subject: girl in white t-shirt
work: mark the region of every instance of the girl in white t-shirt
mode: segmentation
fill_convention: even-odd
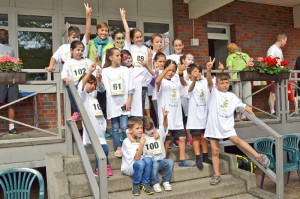
[[[95,88],[101,84],[100,79],[101,75],[99,70],[96,78],[92,73],[96,72],[96,64],[92,64],[83,76],[79,80],[78,89],[78,93],[83,103],[85,109],[87,113],[93,127],[96,133],[100,143],[106,155],[107,159],[107,175],[109,176],[113,175],[111,167],[108,160],[108,156],[109,150],[105,139],[104,134],[106,130],[106,121],[104,117],[100,106],[97,99],[93,98],[91,94],[95,92]],[[83,125],[83,141],[84,145],[91,143],[84,124]],[[98,162],[96,158],[96,164],[95,175],[98,176],[99,172]],[[97,84],[98,81],[98,85]]]
[[[182,40],[177,38],[178,39],[174,39],[172,43],[172,47],[174,51],[174,54],[167,56],[167,59],[170,59],[176,62],[177,65],[181,64],[180,63],[180,58],[183,54],[183,51],[184,45]]]
[[[107,50],[106,55],[106,59],[102,73],[102,82],[104,85],[106,90],[107,108],[107,119],[111,119],[112,125],[112,131],[114,142],[116,148],[116,152],[114,153],[116,157],[122,157],[121,146],[119,131],[119,126],[121,129],[124,137],[126,136],[127,122],[131,107],[132,96],[134,89],[133,89],[128,68],[121,65],[121,51],[117,48],[112,48]]]
[[[179,161],[178,166],[195,166],[195,163],[186,161],[185,156],[186,135],[184,129],[182,118],[181,97],[184,93],[184,88],[180,84],[178,80],[172,80],[172,78],[176,73],[177,66],[175,62],[171,60],[167,60],[164,65],[164,69],[160,75],[156,79],[157,101],[158,106],[158,110],[160,110],[164,107],[169,111],[168,118],[168,123],[169,133],[167,136],[165,144],[166,154],[171,140],[171,134],[175,138],[179,138]],[[163,118],[162,112],[158,111],[159,122],[159,126],[162,126]]]
[[[73,41],[71,44],[71,54],[72,58],[64,63],[63,68],[61,74],[61,78],[67,85],[70,81],[74,81],[75,87],[78,83],[79,78],[85,73],[87,72],[89,67],[94,63],[87,58],[83,58],[83,54],[85,49],[84,44],[80,41]],[[70,118],[69,119],[69,120],[76,121],[81,117],[76,104],[72,95],[69,88],[67,87],[66,86],[67,89],[72,108],[74,112]]]

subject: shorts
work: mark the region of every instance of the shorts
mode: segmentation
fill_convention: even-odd
[[[12,102],[18,99],[19,97],[19,89],[18,84],[13,84],[11,85],[0,85],[0,104],[4,104]]]
[[[274,93],[276,93],[276,82],[267,81],[269,82],[267,82],[269,86],[271,83],[272,85],[268,87],[268,91]]]
[[[205,139],[210,140],[208,141],[212,140],[216,140],[220,142],[220,141],[223,142],[221,141],[226,141],[230,139],[228,138],[219,138],[221,139],[217,138],[206,137]]]
[[[192,136],[195,135],[200,135],[201,133],[204,134],[205,133],[205,129],[190,129],[190,133]]]
[[[175,140],[176,139],[180,137],[185,137],[186,135],[186,134],[183,129],[179,130],[169,130],[169,132],[167,136],[166,135],[166,140],[171,140],[172,136]]]

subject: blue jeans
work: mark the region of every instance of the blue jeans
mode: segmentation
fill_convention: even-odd
[[[106,156],[107,161],[107,165],[109,165],[108,155],[109,151],[109,149],[107,145],[105,144],[103,144],[101,145],[104,152]],[[95,166],[96,169],[99,168],[97,157],[95,155],[96,161],[96,168]]]
[[[112,126],[112,133],[114,141],[115,148],[116,147],[121,147],[121,145],[119,133],[119,128],[121,128],[123,135],[124,139],[126,138],[126,134],[127,126],[128,116],[126,115],[121,115],[121,116],[113,118],[111,118]]]
[[[68,95],[70,100],[71,106],[74,112],[79,112],[76,104],[70,89],[67,85],[66,89],[67,88]]]
[[[145,184],[150,184],[150,179],[152,168],[152,159],[148,157],[145,158],[134,162],[133,167],[134,172],[133,177],[133,183],[134,185]]]
[[[164,160],[153,161],[153,167],[151,177],[152,184],[156,184],[159,183],[158,173],[162,172],[164,173],[162,177],[162,183],[166,182],[170,182],[172,177],[174,162],[174,160],[170,159],[162,159]]]

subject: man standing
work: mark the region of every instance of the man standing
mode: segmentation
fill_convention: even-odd
[[[19,91],[19,89],[17,84],[7,85],[0,84],[0,106],[4,104],[9,103],[18,99]],[[8,31],[4,29],[0,29],[0,57],[5,56],[10,56],[14,57],[14,51],[12,47],[8,44]],[[18,132],[15,128],[14,123],[10,121],[9,124],[9,134],[11,135],[15,135],[19,134]],[[8,107],[8,118],[13,120],[15,117],[15,111],[13,105],[12,105]]]
[[[280,63],[280,61],[284,60],[283,54],[281,48],[285,46],[287,41],[287,36],[283,33],[279,34],[278,33],[277,40],[272,46],[271,45],[267,52],[267,56],[275,57],[279,57],[278,63]],[[273,81],[272,84],[269,88],[269,92],[270,92],[268,101],[270,109],[271,114],[275,116],[275,97],[276,85]]]

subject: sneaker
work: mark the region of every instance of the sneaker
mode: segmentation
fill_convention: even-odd
[[[79,112],[74,112],[70,118],[67,120],[72,121],[77,121],[81,119],[81,116]]]
[[[107,176],[112,176],[113,175],[113,171],[112,170],[111,165],[107,165]]]
[[[193,162],[192,162],[184,160],[180,160],[178,163],[178,166],[183,167],[194,167],[197,165]]]
[[[155,184],[154,183],[153,188],[156,193],[158,193],[162,192],[162,189],[159,183]]]
[[[202,170],[203,168],[202,158],[199,154],[199,157],[196,156],[196,165],[198,169]]]
[[[21,135],[23,134],[19,132],[14,128],[10,130],[9,131],[9,135]]]
[[[261,154],[261,155],[257,160],[263,167],[267,169],[268,167],[269,169],[270,162],[269,158],[265,155],[263,154]]]
[[[187,145],[188,146],[193,147],[193,142],[192,138],[188,140]]]
[[[164,181],[163,186],[166,192],[167,191],[172,191],[172,186],[168,183],[170,182],[165,182]]]
[[[99,169],[95,169],[94,176],[96,176],[96,178],[99,174]]]
[[[173,142],[173,146],[177,148],[179,147],[179,140],[174,140]]]
[[[142,186],[142,190],[143,190],[145,194],[150,195],[154,194],[154,190],[153,189],[150,185],[151,184],[143,184]]]
[[[122,153],[121,149],[117,149],[114,154],[115,156],[121,158],[122,157]]]
[[[211,178],[210,185],[217,185],[221,180],[221,176],[214,176]]]
[[[132,194],[135,196],[140,196],[140,190],[141,188],[139,184],[138,185],[134,185],[133,183]]]

